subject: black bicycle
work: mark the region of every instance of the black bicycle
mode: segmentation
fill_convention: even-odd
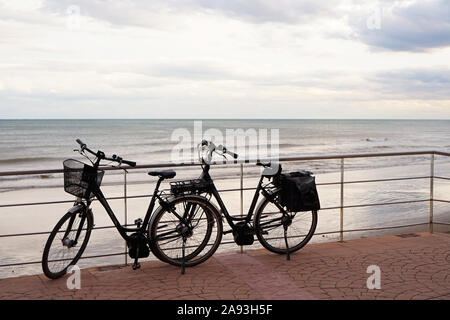
[[[135,162],[125,160],[118,156],[106,157],[104,152],[100,151],[95,152],[89,149],[81,140],[77,139],[80,149],[76,150],[90,161],[90,165],[70,158],[64,161],[64,185],[65,191],[77,197],[74,205],[60,220],[55,226],[48,239],[45,246],[42,259],[42,266],[44,274],[51,279],[56,279],[66,274],[68,268],[80,259],[88,243],[94,224],[93,211],[89,208],[95,197],[102,204],[117,230],[126,241],[130,257],[134,258],[133,269],[138,269],[140,265],[137,259],[149,256],[150,251],[158,258],[163,261],[181,267],[184,274],[184,267],[194,266],[205,261],[215,252],[221,241],[222,235],[222,227],[221,216],[215,207],[203,197],[196,194],[167,194],[159,189],[163,180],[172,178],[177,175],[174,170],[151,171],[149,175],[159,177],[145,217],[134,221],[134,227],[125,226],[121,225],[107,201],[100,188],[104,172],[100,166],[102,161],[117,163],[119,167],[124,164],[135,167]],[[157,200],[160,206],[153,212]]]
[[[199,145],[199,156],[202,166],[202,173],[199,179],[171,182],[171,193],[180,197],[186,197],[194,195],[200,196],[200,205],[213,207],[214,215],[222,213],[231,228],[223,234],[232,233],[237,245],[253,245],[255,234],[260,243],[267,249],[275,253],[288,255],[286,259],[290,259],[290,254],[300,249],[308,243],[313,236],[317,223],[317,210],[321,209],[314,179],[311,172],[305,171],[283,174],[281,165],[277,163],[265,163],[257,162],[257,165],[265,167],[263,171],[256,189],[247,215],[243,217],[230,215],[209,173],[211,162],[214,152],[224,157],[228,154],[237,160],[238,155],[221,145],[217,146],[212,142],[204,140]],[[159,234],[156,222],[151,229],[151,237],[156,238]],[[210,201],[213,196],[219,206],[220,210]],[[264,198],[257,204],[260,194]]]

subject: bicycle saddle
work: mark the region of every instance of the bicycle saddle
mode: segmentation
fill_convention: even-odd
[[[257,162],[257,165],[265,167],[262,173],[262,176],[267,177],[271,177],[276,176],[280,174],[282,170],[281,164],[277,163],[273,163],[271,162],[265,163]]]
[[[157,171],[150,171],[149,170],[148,175],[153,176],[159,176],[160,178],[169,179],[170,179],[176,176],[176,172],[173,170],[161,170]]]

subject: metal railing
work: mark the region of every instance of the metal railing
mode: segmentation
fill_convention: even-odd
[[[339,240],[343,242],[345,233],[352,232],[372,231],[428,225],[428,231],[433,233],[433,224],[450,225],[446,223],[433,221],[434,203],[437,202],[450,204],[450,200],[434,199],[434,184],[436,180],[445,180],[450,181],[449,177],[435,176],[435,156],[450,157],[450,153],[435,151],[415,151],[413,152],[370,153],[362,154],[327,155],[322,156],[284,157],[275,160],[282,162],[289,162],[323,160],[340,160],[340,177],[339,181],[319,183],[316,185],[321,186],[340,185],[340,201],[339,206],[321,208],[321,210],[339,210],[339,230],[316,233],[314,235],[339,234]],[[345,159],[393,157],[402,156],[430,156],[430,174],[426,176],[420,176],[384,179],[358,180],[345,181]],[[423,203],[429,201],[429,218],[427,223],[419,223],[371,228],[344,229],[344,209],[417,203]],[[345,205],[344,201],[345,197],[344,186],[350,184],[372,183],[411,180],[418,180],[421,179],[430,179],[430,189],[429,198],[416,200],[399,201],[365,204]],[[223,164],[240,165],[240,188],[234,189],[222,189],[218,192],[240,192],[240,215],[244,215],[244,191],[255,190],[255,188],[244,188],[244,164],[257,162],[253,159],[247,159],[228,162],[216,162],[212,164]],[[123,171],[124,196],[106,198],[110,200],[124,200],[124,217],[125,225],[128,225],[128,199],[147,198],[152,196],[148,194],[128,196],[127,191],[127,172]],[[0,172],[0,177],[13,176],[52,174],[63,173],[63,169],[50,169],[44,170],[10,171]],[[18,203],[0,204],[0,208],[49,205],[56,204],[73,203],[73,200],[61,200],[59,201],[51,201]],[[126,169],[129,170],[159,168],[199,166],[198,163],[183,164],[171,163],[154,163],[156,164],[142,165]],[[33,232],[9,234],[0,234],[0,238],[33,236],[38,235],[50,234],[52,231],[42,231],[40,232]],[[98,258],[124,255],[127,265],[127,248],[125,244],[125,251],[98,255],[85,256],[81,259]],[[39,261],[26,261],[14,263],[0,264],[0,268],[42,263]],[[108,229],[116,227],[111,226],[96,226],[92,229]],[[105,167],[104,170],[122,170],[121,168]],[[233,244],[233,241],[226,241],[221,244]]]

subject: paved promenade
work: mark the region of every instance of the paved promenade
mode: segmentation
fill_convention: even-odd
[[[443,299],[450,300],[450,233],[417,233],[409,235],[354,240],[340,243],[311,244],[292,256],[289,262],[285,257],[276,255],[264,250],[248,250],[243,253],[217,254],[205,263],[196,267],[187,269],[185,275],[181,275],[179,269],[160,262],[144,262],[140,270],[134,271],[129,267],[114,267],[92,268],[81,271],[81,290],[68,290],[66,284],[67,276],[58,280],[49,280],[41,275],[4,279],[0,280],[0,299],[273,299]],[[378,265],[381,270],[381,289],[368,290],[366,284],[367,279],[371,274],[365,273],[369,265]]]

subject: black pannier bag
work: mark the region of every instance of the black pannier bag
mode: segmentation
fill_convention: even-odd
[[[281,174],[278,179],[278,183],[281,188],[279,195],[279,200],[281,205],[291,212],[308,211],[316,211],[320,209],[320,203],[315,181],[315,177],[310,175],[312,173],[305,171],[299,171],[297,172],[293,172]]]

